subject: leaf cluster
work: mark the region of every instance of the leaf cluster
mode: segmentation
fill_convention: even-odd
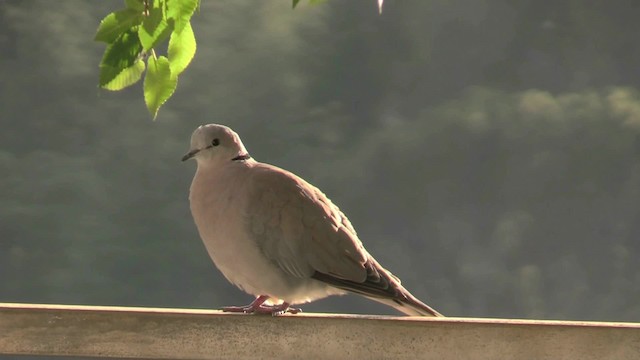
[[[146,106],[155,120],[159,109],[171,96],[177,87],[178,77],[188,66],[196,53],[196,41],[190,22],[191,18],[199,4],[199,0],[125,0],[125,8],[108,14],[99,24],[94,40],[108,44],[100,64],[99,87],[117,92],[136,83],[144,77],[143,89]],[[156,48],[169,38],[166,56],[156,54]]]

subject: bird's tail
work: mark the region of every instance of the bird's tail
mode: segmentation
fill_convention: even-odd
[[[355,281],[337,277],[327,274],[316,272],[311,276],[315,279],[321,281],[338,288],[359,294],[373,300],[392,307],[407,315],[416,316],[428,316],[441,317],[442,315],[430,307],[419,300],[403,287],[399,279],[391,273],[379,265],[372,257],[364,265],[368,274],[364,281]]]
[[[443,315],[438,312],[415,297],[405,289],[403,287],[398,296],[393,298],[369,297],[367,298],[384,304],[390,306],[403,313],[410,316],[420,316],[443,317]]]
[[[421,301],[410,293],[401,283],[400,279],[381,266],[375,260],[371,259],[370,266],[375,269],[378,274],[380,283],[386,283],[388,288],[387,294],[392,294],[388,297],[373,296],[373,297],[365,295],[369,298],[376,301],[392,307],[405,314],[411,316],[420,316],[443,317],[443,315]]]

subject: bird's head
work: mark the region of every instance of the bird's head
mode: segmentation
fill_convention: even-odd
[[[200,125],[192,134],[190,148],[187,154],[182,157],[182,162],[192,158],[197,160],[199,164],[221,162],[236,160],[247,160],[249,156],[239,136],[232,130],[228,127],[216,124]]]

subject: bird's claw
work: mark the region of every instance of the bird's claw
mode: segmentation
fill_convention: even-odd
[[[251,313],[255,310],[250,306],[226,306],[228,307],[223,307],[222,310],[224,312],[245,313]]]
[[[283,315],[287,313],[296,314],[302,312],[302,311],[300,308],[288,307],[285,309],[280,310],[276,309],[276,310],[271,312],[272,317],[273,316],[276,316]]]
[[[296,314],[303,311],[299,308],[291,307],[286,303],[275,305],[266,305],[262,304],[256,305],[252,304],[245,306],[233,306],[223,307],[222,310],[224,312],[231,312],[251,314],[265,314],[275,316],[283,315],[287,313]]]

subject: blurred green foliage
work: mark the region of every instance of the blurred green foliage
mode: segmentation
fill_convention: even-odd
[[[155,120],[160,107],[171,97],[177,86],[179,76],[186,68],[194,57],[196,50],[196,40],[190,24],[191,17],[199,5],[199,0],[126,0],[123,4],[126,8],[109,13],[101,20],[93,40],[106,43],[106,49],[99,67],[99,84],[101,88],[114,91],[119,91],[134,84],[140,80],[146,68],[145,80],[143,84],[145,102],[150,113]],[[169,38],[168,56],[157,56],[155,48]],[[145,67],[144,59],[148,60]]]
[[[289,1],[206,1],[192,25],[200,40],[196,58],[181,78],[180,89],[152,124],[135,87],[115,94],[96,90],[95,78],[102,48],[89,37],[111,4],[81,0],[58,2],[8,0],[0,3],[0,121],[0,301],[167,306],[214,308],[251,300],[224,280],[209,260],[189,215],[187,193],[194,168],[178,161],[188,147],[189,134],[197,125],[213,122],[227,124],[239,132],[253,157],[294,171],[325,191],[349,216],[368,249],[416,295],[448,316],[504,317],[640,321],[640,93],[640,50],[636,37],[640,32],[636,6],[627,1],[577,2],[422,0],[387,2],[383,13],[357,2],[330,1],[318,6],[299,6],[292,12]],[[305,305],[305,311],[389,313],[387,309],[354,296]]]

